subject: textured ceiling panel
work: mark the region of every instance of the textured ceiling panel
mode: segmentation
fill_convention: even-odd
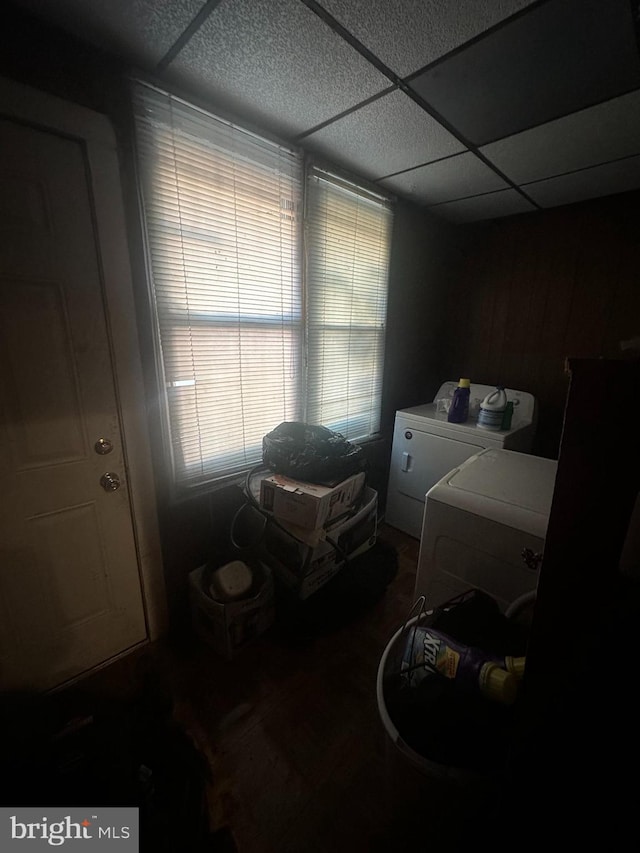
[[[417,73],[413,81],[457,137],[433,119],[305,4],[311,0],[107,0],[12,0],[12,4],[142,68],[154,68],[204,9],[210,13],[162,74],[169,88],[284,139],[295,140],[359,175],[378,180],[398,194],[431,207],[434,212],[459,222],[523,212],[531,205],[482,163],[457,139],[467,137],[513,183],[527,187],[543,207],[634,188],[640,154],[640,79],[635,16],[639,0],[361,0],[319,0],[326,10],[399,76]]]
[[[344,166],[360,172],[369,178],[377,178],[463,150],[464,146],[402,92],[394,91],[304,138],[302,145]]]
[[[640,155],[625,159],[527,185],[523,188],[532,199],[543,207],[551,207],[639,188],[640,184]]]
[[[458,223],[476,221],[532,211],[536,209],[514,189],[509,189],[472,198],[449,202],[431,208],[431,212],[450,221]]]
[[[481,144],[509,135],[640,87],[640,64],[629,0],[563,0],[544,4],[517,18],[414,79],[410,85],[473,143]]]
[[[182,33],[203,5],[205,0],[53,0],[47,3],[40,0],[19,0],[20,6],[83,39],[115,53],[136,61],[141,66],[151,67],[161,59]]]
[[[640,152],[640,90],[590,108],[483,147],[482,152],[510,178],[516,183],[520,184],[538,180],[632,155]]]
[[[435,204],[507,188],[507,184],[470,151],[401,174],[382,181],[381,185],[418,203]]]
[[[168,76],[179,81],[182,85],[195,86],[226,108],[287,136],[298,134],[351,107],[388,87],[390,82],[298,0],[223,0],[168,68]]]
[[[530,5],[533,0],[425,0],[396,0],[392,5],[386,0],[320,0],[320,4],[393,71],[403,77],[418,70],[518,11]]]

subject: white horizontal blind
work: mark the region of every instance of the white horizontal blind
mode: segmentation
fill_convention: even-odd
[[[338,431],[348,438],[358,441],[379,431],[383,368],[392,211],[389,202],[316,169],[310,169],[307,182],[306,261],[308,289],[308,361],[306,419]]]
[[[146,84],[136,84],[134,99],[143,202],[167,398],[175,481],[182,484],[192,484],[236,473],[262,460],[262,436],[283,420],[302,419],[302,311],[300,261],[301,164],[298,155],[214,117]]]

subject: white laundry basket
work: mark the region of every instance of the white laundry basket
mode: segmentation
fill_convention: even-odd
[[[490,768],[485,771],[443,763],[430,759],[416,751],[405,741],[389,713],[385,693],[385,683],[391,673],[400,671],[400,663],[405,644],[410,631],[425,614],[422,609],[419,614],[408,619],[391,638],[384,651],[378,667],[376,689],[378,711],[387,736],[386,741],[386,750],[387,766],[390,773],[397,773],[399,764],[406,769],[411,767],[411,772],[445,783],[461,787],[481,788],[484,795],[493,790],[492,780],[499,784],[498,774]],[[420,597],[416,603],[420,602],[424,603],[424,598]]]
[[[397,649],[397,644],[405,639],[407,629],[414,625],[420,617],[416,616],[399,628],[388,643],[382,656],[378,667],[376,688],[378,711],[387,736],[386,753],[387,769],[390,774],[402,773],[402,767],[409,767],[422,776],[450,783],[467,785],[484,777],[472,772],[432,761],[418,753],[406,743],[389,715],[386,704],[384,688],[384,682],[390,660]]]

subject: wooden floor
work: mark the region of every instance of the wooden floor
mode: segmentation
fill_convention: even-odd
[[[336,853],[474,850],[485,838],[494,851],[534,840],[538,851],[556,831],[557,817],[567,809],[564,793],[583,783],[571,821],[563,817],[569,839],[575,835],[580,802],[597,800],[601,787],[591,779],[628,778],[608,768],[599,775],[590,772],[591,745],[601,717],[610,721],[601,732],[600,749],[605,754],[617,725],[618,740],[611,761],[624,754],[627,732],[635,732],[636,705],[623,691],[624,701],[611,703],[612,683],[602,692],[587,728],[573,728],[593,702],[591,678],[559,724],[554,717],[521,752],[513,782],[498,800],[499,787],[486,780],[464,786],[415,771],[391,744],[382,725],[376,699],[376,674],[385,646],[404,621],[412,603],[419,543],[382,524],[378,539],[398,552],[398,572],[384,593],[369,606],[332,625],[276,625],[229,663],[184,631],[181,641],[146,647],[48,697],[18,697],[15,707],[0,703],[0,789],[5,784],[4,802],[78,803],[78,789],[83,803],[140,802],[139,773],[141,762],[154,774],[153,810],[147,824],[156,835],[142,850],[183,853]],[[203,762],[193,748],[193,742],[206,757],[212,775],[207,790],[210,837],[203,829],[199,809],[197,827],[205,846],[184,844],[185,815],[193,803],[201,804]],[[632,648],[637,625],[636,610],[618,648]],[[566,751],[572,742],[578,773],[565,756],[561,772],[547,772]],[[59,733],[86,719],[95,721],[60,740]],[[593,814],[580,836],[589,844]],[[541,796],[550,818],[531,804]],[[611,821],[603,814],[608,827],[619,822],[619,807]],[[628,708],[626,727],[620,723],[621,708]],[[612,666],[603,650],[601,668]],[[611,788],[621,802],[620,786]],[[630,805],[626,813],[631,821],[635,813]]]
[[[180,717],[209,756],[215,778],[210,804],[215,827],[229,826],[240,853],[310,853],[350,851],[454,850],[465,840],[476,816],[473,798],[418,774],[400,758],[386,736],[378,712],[375,689],[377,668],[387,642],[403,622],[412,602],[419,542],[383,525],[379,538],[395,547],[398,554],[398,573],[381,600],[344,626],[324,634],[285,634],[273,629],[232,662],[223,661],[199,643],[163,656]]]
[[[215,834],[206,850],[215,853],[334,853],[368,851],[449,851],[472,848],[477,837],[478,821],[487,822],[476,788],[464,791],[413,770],[385,735],[376,700],[376,672],[387,642],[404,622],[412,603],[419,542],[383,524],[379,530],[379,542],[396,549],[399,570],[387,588],[370,606],[329,625],[279,624],[246,648],[230,663],[184,631],[183,642],[152,646],[120,660],[51,698],[49,731],[79,717],[112,718],[112,702],[135,706],[152,687],[151,724],[164,707],[208,759],[213,782],[208,786],[210,828]]]

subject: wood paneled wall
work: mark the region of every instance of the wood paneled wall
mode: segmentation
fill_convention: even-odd
[[[442,312],[442,299],[460,275],[461,247],[465,246],[470,236],[463,229],[457,228],[408,203],[398,201],[395,211],[390,263],[386,345],[382,402],[381,432],[387,439],[392,435],[396,409],[421,404],[433,398],[442,381],[439,371],[438,354],[441,340],[437,321]]]
[[[556,457],[568,384],[564,368],[566,357],[615,357],[620,355],[620,342],[640,335],[640,193],[634,192],[500,221],[477,228],[474,246],[467,254],[463,271],[447,295],[441,331],[440,372],[443,377],[471,376],[472,381],[489,384],[499,383],[533,393],[539,400],[539,424],[534,453]]]

